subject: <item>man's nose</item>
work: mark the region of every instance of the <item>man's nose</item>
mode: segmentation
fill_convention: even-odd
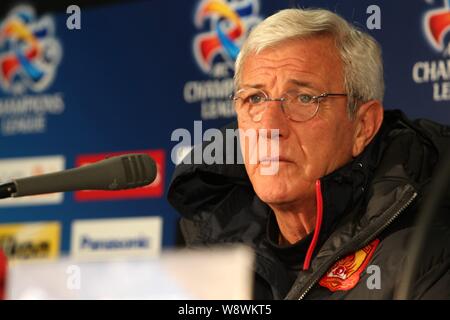
[[[260,127],[264,129],[279,129],[279,137],[287,136],[288,130],[288,119],[283,109],[282,101],[277,99],[275,100],[267,101],[266,103],[265,110],[262,116],[260,123]]]

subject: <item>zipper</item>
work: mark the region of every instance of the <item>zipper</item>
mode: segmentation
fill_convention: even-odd
[[[372,240],[386,229],[394,220],[398,218],[399,215],[408,208],[418,195],[415,191],[405,204],[403,204],[387,222],[383,224],[381,228],[380,228],[360,246],[362,248],[369,244]],[[339,254],[338,254],[329,267],[327,263],[327,269],[323,268],[319,269],[317,273],[320,276],[316,276],[312,282],[308,286],[301,294],[297,300],[302,300],[306,295],[312,288],[320,279],[324,272],[326,272],[330,266],[341,259],[343,255],[342,252],[345,250],[340,250]],[[357,242],[361,236],[354,241]]]
[[[315,250],[319,236],[322,223],[323,213],[323,202],[321,188],[321,181],[317,179],[316,184],[316,202],[317,206],[316,219],[314,234],[308,249],[305,257],[303,266],[303,270],[309,270],[310,264],[314,250]]]

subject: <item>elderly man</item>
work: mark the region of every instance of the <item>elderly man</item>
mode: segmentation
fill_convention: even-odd
[[[233,97],[240,131],[266,129],[273,134],[258,137],[259,141],[278,142],[279,154],[250,161],[253,149],[241,135],[240,143],[245,164],[181,165],[177,167],[168,195],[169,201],[183,216],[181,223],[183,234],[188,245],[195,246],[231,243],[242,243],[252,247],[256,255],[254,297],[273,299],[392,299],[404,267],[408,242],[414,230],[413,224],[436,164],[450,144],[449,128],[424,120],[410,122],[400,111],[384,111],[382,104],[384,87],[381,51],[376,41],[370,36],[356,29],[337,15],[325,10],[286,9],[268,18],[252,31],[243,46],[236,62],[236,92]],[[413,299],[450,298],[450,229],[448,220],[448,203],[442,208],[447,211],[427,247],[426,254],[422,257],[414,287]],[[276,162],[276,173],[263,174],[261,169]],[[378,279],[369,279],[373,272],[378,272]]]

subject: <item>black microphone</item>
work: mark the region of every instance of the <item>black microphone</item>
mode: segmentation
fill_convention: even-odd
[[[62,192],[82,190],[120,190],[141,187],[150,184],[156,177],[157,172],[156,165],[153,159],[146,154],[124,154],[126,155],[117,156],[80,167],[42,175],[24,178],[16,179],[11,182],[0,185],[0,198],[17,197],[58,192]]]

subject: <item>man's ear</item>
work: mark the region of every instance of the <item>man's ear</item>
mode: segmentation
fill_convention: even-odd
[[[377,100],[372,100],[367,102],[359,107],[355,116],[356,126],[354,135],[353,139],[353,143],[352,156],[355,157],[359,155],[370,142],[376,134],[381,126],[383,120],[384,112],[382,104]]]

